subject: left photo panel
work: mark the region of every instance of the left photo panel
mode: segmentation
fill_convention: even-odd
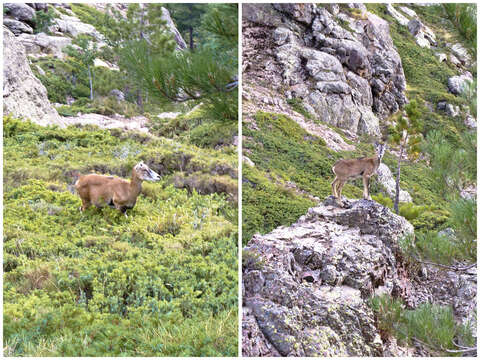
[[[238,4],[147,3],[69,3],[3,3],[3,356],[130,356],[198,356],[235,357],[238,353]]]

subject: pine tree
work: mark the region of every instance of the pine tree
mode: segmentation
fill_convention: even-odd
[[[400,149],[397,163],[396,180],[396,188],[394,204],[394,210],[398,215],[399,211],[400,176],[401,166],[401,162],[404,152],[412,159],[417,158],[420,152],[420,143],[422,139],[421,133],[422,129],[420,120],[421,114],[419,107],[416,101],[412,100],[405,108],[408,117],[404,117],[401,113],[398,117],[397,122],[395,127],[391,129],[391,141],[394,143],[399,145]]]
[[[225,121],[237,121],[237,104],[236,75],[238,62],[237,55],[238,36],[237,31],[238,12],[236,4],[208,4],[202,27],[208,35],[208,43],[200,45],[198,50],[194,52],[186,51],[171,53],[165,53],[160,56],[155,56],[151,50],[151,45],[146,42],[131,42],[123,48],[122,57],[123,63],[128,64],[128,70],[133,74],[141,86],[152,94],[166,101],[175,102],[181,102],[201,99],[212,113],[212,117]]]
[[[90,90],[90,100],[93,100],[93,78],[92,69],[95,59],[99,53],[96,43],[89,37],[85,35],[81,35],[72,41],[72,42],[76,47],[68,45],[64,50],[65,53],[73,58],[78,62],[81,67],[85,68],[88,74]]]
[[[172,35],[168,30],[165,22],[161,17],[155,4],[144,4],[132,3],[128,6],[126,17],[123,17],[118,10],[111,6],[109,6],[104,19],[106,40],[113,50],[118,62],[119,67],[126,75],[129,80],[130,86],[136,94],[136,101],[143,112],[143,96],[137,79],[133,74],[132,69],[140,65],[132,64],[124,62],[125,57],[122,55],[126,48],[148,47],[149,56],[163,56],[173,51],[175,47],[175,42]]]
[[[193,51],[196,46],[195,42],[199,42],[201,36],[200,29],[202,22],[202,18],[207,9],[206,4],[184,3],[169,3],[162,5],[168,10],[178,29],[185,39],[188,40],[190,50]]]

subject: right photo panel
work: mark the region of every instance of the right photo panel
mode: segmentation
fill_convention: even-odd
[[[476,139],[477,115],[477,4],[372,4],[287,4],[256,4],[242,4],[243,135],[242,214],[242,355],[247,356],[477,356],[477,228]]]

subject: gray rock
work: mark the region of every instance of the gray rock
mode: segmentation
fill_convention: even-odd
[[[411,17],[418,17],[415,11],[405,6],[400,6],[399,9],[408,16]]]
[[[69,16],[62,13],[59,18],[55,18],[54,21],[55,25],[58,26],[58,30],[63,33],[66,33],[74,37],[76,37],[81,34],[89,35],[93,37],[98,40],[104,40],[104,37],[97,31],[93,25],[88,24],[81,22],[78,18],[74,16]]]
[[[65,126],[64,122],[49,102],[46,89],[43,85],[33,74],[29,66],[24,47],[8,29],[4,25],[3,30],[3,57],[4,61],[3,68],[3,98],[4,114],[11,114],[15,117],[28,119],[42,126],[53,125]]]
[[[365,133],[376,136],[380,134],[378,122],[395,112],[407,102],[404,92],[407,87],[400,57],[393,44],[388,23],[379,17],[369,13],[363,7],[352,4],[353,8],[362,8],[365,18],[355,19],[348,17],[347,13],[339,12],[334,19],[332,13],[336,13],[336,7],[316,5],[312,10],[309,4],[243,4],[244,20],[249,24],[257,24],[257,29],[264,29],[262,37],[264,44],[272,44],[266,51],[275,59],[260,65],[266,71],[281,74],[285,88],[282,92],[288,98],[295,97],[300,99],[313,115],[318,119],[329,124],[357,133]],[[351,32],[339,25],[338,20],[348,21]],[[257,61],[252,58],[251,64]]]
[[[18,35],[22,33],[27,33],[32,34],[33,30],[30,26],[23,22],[17,20],[6,18],[3,19],[3,24],[11,31],[16,35]]]
[[[5,3],[4,8],[7,14],[17,20],[25,22],[32,24],[35,16],[35,10],[31,7],[23,3]]]
[[[372,201],[348,201],[350,208],[344,209],[325,203],[311,209],[294,224],[289,227],[280,227],[265,235],[254,235],[245,249],[258,255],[262,263],[262,268],[243,268],[244,310],[242,324],[242,332],[251,336],[243,338],[244,356],[260,355],[254,350],[257,343],[264,349],[274,349],[282,356],[381,356],[383,345],[380,335],[376,329],[374,316],[368,304],[368,297],[382,283],[387,292],[409,286],[397,271],[400,265],[394,256],[399,249],[397,239],[413,232],[413,228],[405,219],[394,214],[388,209]]]
[[[438,234],[439,236],[443,236],[448,238],[452,238],[455,237],[455,231],[451,228],[446,228],[446,229],[439,231]]]
[[[252,310],[248,307],[244,306],[242,310],[243,314],[242,329],[242,354],[245,356],[280,356],[279,352],[275,348],[265,337],[259,327]],[[250,339],[255,339],[255,341],[251,341]]]
[[[46,74],[45,72],[40,66],[36,65],[35,66],[40,75],[45,76]]]
[[[459,106],[454,106],[451,104],[447,104],[445,110],[448,116],[452,117],[456,117],[456,116],[460,115],[460,110]]]
[[[314,9],[314,5],[306,3],[298,4],[278,3],[280,4],[273,4],[273,7],[277,10],[283,13],[289,14],[292,18],[299,22],[307,24],[311,24],[313,19]]]
[[[447,43],[446,46],[449,47],[452,52],[461,63],[463,65],[468,66],[472,64],[472,58],[470,54],[467,49],[463,47],[460,43],[451,44]]]
[[[67,46],[72,44],[72,39],[68,37],[51,36],[44,33],[32,34],[28,34],[22,33],[16,38],[25,46],[25,50],[28,55],[40,55],[51,54],[58,58],[63,59],[65,55],[62,50]]]
[[[441,101],[439,102],[438,102],[437,106],[437,110],[441,110],[445,111],[446,110],[447,102],[445,101]]]
[[[391,171],[387,165],[383,163],[381,163],[377,170],[377,179],[381,186],[386,192],[391,199],[394,199],[396,194],[396,182]],[[400,189],[399,202],[412,202],[412,197],[407,191]]]
[[[346,83],[341,81],[321,81],[316,83],[315,88],[316,88],[322,92],[332,94],[350,94],[351,90],[350,86]]]
[[[461,61],[454,55],[453,54],[449,54],[448,56],[448,60],[454,65],[458,67],[461,67],[462,65]]]
[[[283,27],[280,27],[276,28],[273,34],[273,38],[278,46],[282,45],[288,42],[290,42],[290,36],[292,35],[292,31],[289,29]]]
[[[477,128],[477,124],[476,119],[472,116],[468,114],[465,118],[464,123],[467,127],[471,129],[475,129]]]
[[[123,92],[117,89],[114,89],[110,91],[109,95],[114,97],[118,100],[116,101],[123,101],[125,100],[125,96]]]
[[[435,56],[438,58],[439,62],[443,62],[447,60],[447,55],[444,53],[435,53]]]
[[[431,29],[425,26],[419,19],[415,18],[408,21],[408,28],[410,32],[415,38],[418,45],[422,47],[426,47],[430,48],[431,45],[436,47],[436,39],[435,35]]]
[[[340,9],[339,5],[337,4],[328,4],[327,7],[328,7],[328,11],[334,16],[335,16],[339,15]]]
[[[456,95],[460,95],[464,90],[464,89],[467,85],[467,83],[472,82],[473,78],[471,74],[468,71],[464,74],[459,76],[454,76],[449,78],[448,81],[448,90],[452,93]]]
[[[181,112],[166,112],[156,115],[156,116],[161,119],[174,119],[181,115]]]
[[[243,155],[242,157],[242,161],[246,164],[251,167],[255,167],[255,163],[249,158],[247,156]]]
[[[402,25],[404,26],[408,26],[409,20],[395,9],[392,4],[388,4],[387,6],[387,10],[388,14],[389,14]]]
[[[149,119],[143,116],[136,116],[131,118],[127,118],[123,116],[119,115],[107,116],[99,114],[91,113],[89,114],[80,114],[75,117],[67,117],[63,118],[63,119],[67,125],[74,125],[78,124],[83,125],[95,125],[101,128],[110,129],[117,128],[125,130],[134,130],[145,133],[148,133],[148,128],[146,128],[146,125],[149,121]]]
[[[165,21],[166,21],[166,25],[169,30],[174,36],[177,46],[176,50],[180,51],[186,49],[187,45],[179,31],[177,29],[172,19],[171,19],[169,11],[165,8],[163,7],[161,8],[162,12],[161,19]]]

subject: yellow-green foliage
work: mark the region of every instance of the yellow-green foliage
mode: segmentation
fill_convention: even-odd
[[[234,137],[238,132],[238,124],[235,122],[220,122],[215,119],[211,120],[211,115],[203,105],[200,105],[195,108],[185,115],[180,115],[170,120],[154,118],[150,126],[150,131],[155,134],[172,138],[179,138],[200,147],[207,148],[215,148],[232,145]]]
[[[205,176],[214,169],[236,169],[235,156],[188,147],[167,139],[150,139],[142,144],[125,134],[92,128],[44,128],[7,117],[4,121],[4,337],[5,353],[12,356],[235,356],[237,351],[237,246],[236,205],[226,199],[225,194],[211,193],[204,195],[173,187],[172,178],[188,170],[203,171]],[[164,176],[159,183],[144,183],[144,189],[127,219],[118,211],[110,208],[98,209],[93,207],[81,214],[79,197],[71,192],[75,171],[85,172],[95,171],[128,177],[132,167],[140,159],[150,163],[152,168]]]
[[[81,71],[79,66],[74,59],[70,58],[62,60],[48,56],[36,59],[31,59],[33,64],[32,69],[35,75],[42,83],[46,87],[49,100],[57,103],[66,104],[67,95],[79,100],[72,108],[71,112],[78,111],[85,113],[94,111],[96,107],[89,101],[85,101],[90,96],[90,92],[88,75],[86,71]],[[126,84],[125,75],[118,71],[114,71],[103,67],[96,67],[92,69],[94,75],[93,86],[95,96],[107,97],[112,89],[124,89]],[[45,75],[40,74],[37,66],[41,68],[45,73]],[[64,111],[70,108],[66,105]],[[116,111],[119,113],[126,113],[120,111]],[[84,109],[79,108],[82,105]],[[68,113],[64,115],[68,116]]]

